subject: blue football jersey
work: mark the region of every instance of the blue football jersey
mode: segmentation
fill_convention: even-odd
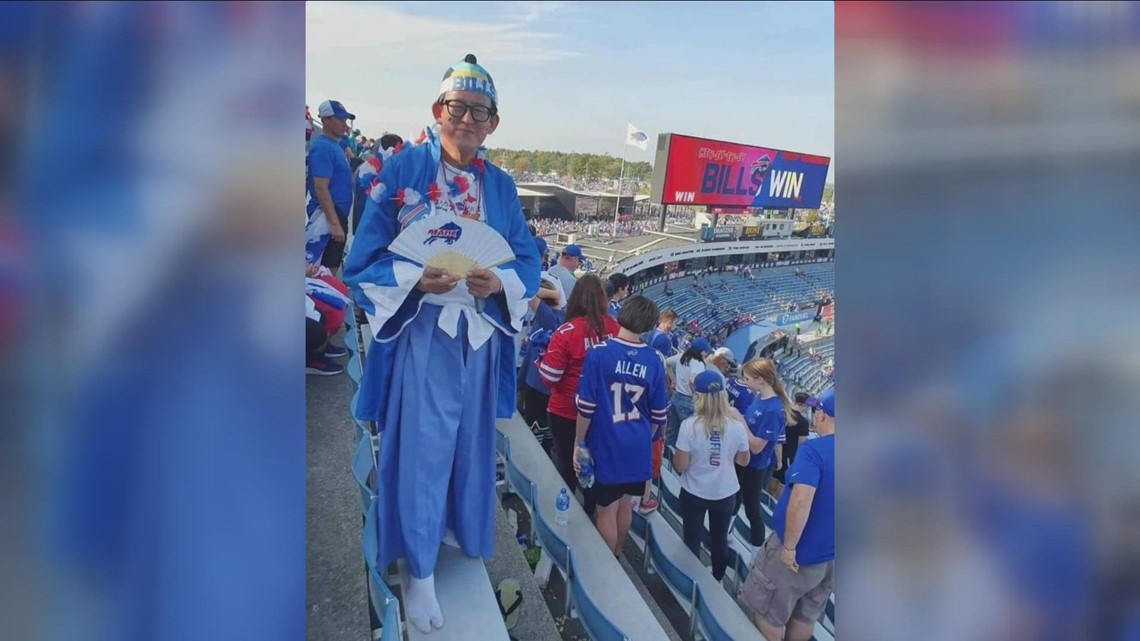
[[[587,352],[579,382],[576,402],[579,414],[591,421],[585,443],[594,457],[597,482],[607,485],[643,482],[651,477],[652,443],[655,424],[663,427],[667,420],[668,402],[664,365],[657,351],[643,343],[632,343],[615,337],[597,345]]]
[[[726,389],[731,405],[744,416],[754,400],[753,392],[747,386],[735,379],[729,379],[726,385]]]

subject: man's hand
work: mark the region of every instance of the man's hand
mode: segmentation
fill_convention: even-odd
[[[449,274],[444,270],[429,266],[424,269],[423,274],[416,286],[422,292],[434,294],[445,294],[451,291],[456,285],[460,279]]]
[[[780,557],[782,562],[793,572],[798,572],[798,564],[796,561],[796,554],[795,550],[790,550],[782,545],[781,546],[781,550]]]
[[[346,234],[343,228],[338,224],[330,227],[331,239],[336,242],[341,243],[345,242],[346,238]]]
[[[502,290],[502,283],[498,276],[491,270],[483,269],[474,269],[467,274],[467,287],[469,292],[476,298],[485,298],[498,293]]]

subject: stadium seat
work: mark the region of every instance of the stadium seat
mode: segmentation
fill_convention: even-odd
[[[709,641],[735,641],[721,625],[709,608],[708,602],[703,593],[704,589],[698,586],[695,595],[694,604],[695,624],[692,637],[694,640]]]
[[[592,641],[629,641],[629,637],[616,626],[598,607],[580,580],[572,550],[567,548],[569,557],[570,577],[569,588],[570,598],[573,603],[573,612],[579,620]]]
[[[362,364],[359,352],[352,354],[347,365],[347,371],[350,378],[353,382],[355,386],[359,387],[362,377]]]
[[[365,558],[368,577],[369,600],[374,612],[382,626],[380,641],[402,641],[403,636],[399,602],[381,578],[377,565],[379,530],[377,501],[372,500],[366,510],[363,534],[363,553]]]
[[[669,637],[622,565],[605,543],[577,500],[572,500],[567,525],[552,527],[556,498],[560,490],[566,486],[556,467],[517,412],[512,418],[498,421],[498,429],[509,437],[511,463],[535,483],[535,503],[540,508],[533,511],[546,516],[544,527],[556,534],[567,547],[572,547],[578,570],[583,573],[575,577],[571,568],[572,580],[580,581],[599,610],[633,641],[655,641]],[[553,567],[553,560],[545,557],[535,575],[541,585],[541,577]],[[543,532],[536,537],[545,537],[549,532]],[[549,548],[558,547],[556,542]]]
[[[732,597],[712,575],[709,569],[689,551],[677,534],[661,514],[657,512],[648,517],[650,538],[646,556],[656,569],[680,605],[689,616],[687,638],[693,638],[699,627],[697,608],[698,591],[702,591],[705,599],[705,606],[721,631],[727,631],[727,638],[743,641],[763,641],[762,636]],[[710,630],[714,626],[705,626]]]
[[[537,492],[536,485],[519,469],[510,456],[507,456],[505,462],[507,480],[513,492],[520,497],[530,514],[531,529],[527,534],[529,540],[533,541],[535,534],[535,523],[537,519],[535,504],[535,499]]]
[[[370,437],[365,435],[360,438],[352,460],[352,473],[359,487],[362,509],[362,513],[366,514],[375,496],[370,486],[370,477],[375,468],[375,459]]]
[[[498,430],[496,430],[496,448],[498,452],[503,458],[505,460],[509,458],[510,450],[509,438],[505,434]]]
[[[360,391],[359,387],[357,387],[353,394],[350,406],[350,413],[358,429],[359,435],[367,435],[371,437],[371,430],[367,423],[356,418],[356,408],[359,401]]]
[[[571,550],[566,541],[551,528],[541,510],[535,510],[533,520],[535,533],[542,550],[543,557],[547,558],[562,574],[566,584],[566,615],[570,614],[571,599],[570,588],[572,577],[570,558]],[[545,576],[542,576],[539,584],[545,585]],[[539,573],[545,575],[545,572]]]
[[[651,519],[648,525],[646,544],[646,552],[644,556],[644,571],[649,572],[651,566],[665,583],[685,612],[691,615],[696,583],[692,577],[685,573],[663,549],[660,536],[664,529],[672,529],[662,521],[655,521],[662,525],[654,526],[655,520]],[[681,544],[684,554],[692,554]],[[673,539],[680,543],[674,532]],[[674,545],[674,552],[678,551]]]

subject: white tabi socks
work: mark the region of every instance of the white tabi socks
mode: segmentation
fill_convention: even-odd
[[[438,629],[443,627],[444,623],[443,616],[437,598],[434,585],[434,574],[422,579],[411,577],[405,604],[405,608],[408,620],[422,633],[427,634],[434,628]]]

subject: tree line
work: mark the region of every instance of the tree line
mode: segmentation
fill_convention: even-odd
[[[527,173],[547,174],[552,173],[562,176],[586,179],[596,179],[601,178],[618,179],[621,173],[622,159],[613,156],[584,153],[573,153],[500,149],[489,149],[487,153],[489,159],[495,164],[516,174]],[[627,161],[625,165],[625,178],[630,179],[648,181],[651,177],[653,168],[651,163],[642,161],[637,162]]]

